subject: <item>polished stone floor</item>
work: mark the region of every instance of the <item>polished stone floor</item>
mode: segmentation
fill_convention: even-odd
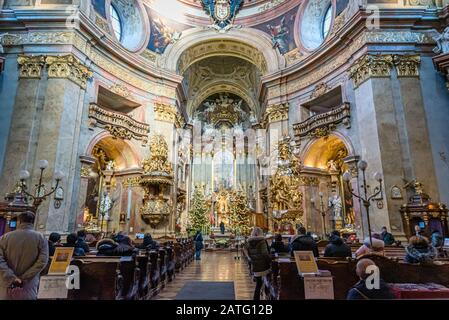
[[[217,251],[215,252],[203,252],[201,261],[193,261],[188,267],[177,274],[175,279],[171,282],[153,299],[158,300],[167,300],[174,299],[178,293],[187,281],[234,281],[236,300],[252,300],[255,284],[252,280],[249,274],[247,265],[243,259],[238,260],[234,259],[237,253],[225,251]]]

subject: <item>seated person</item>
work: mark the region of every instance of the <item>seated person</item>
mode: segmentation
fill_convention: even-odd
[[[284,243],[281,234],[276,234],[276,235],[272,243],[271,242],[270,250],[271,252],[280,253],[284,253],[289,252],[288,248],[287,247]]]
[[[384,225],[381,230],[381,240],[383,240],[385,245],[392,245],[395,243],[395,239],[393,235],[387,231],[387,229]]]
[[[444,241],[442,236],[440,232],[437,230],[433,230],[431,236],[431,243],[433,247],[438,248],[442,246],[443,246]]]
[[[374,233],[371,238],[372,244],[373,247],[371,249],[371,244],[369,236],[365,238],[363,244],[355,253],[356,257],[359,257],[366,254],[375,254],[384,255],[384,243],[381,239],[380,241],[380,236],[378,233]]]
[[[315,257],[319,257],[319,253],[318,248],[316,243],[312,237],[307,235],[307,230],[302,226],[298,228],[297,236],[293,237],[291,241],[290,246],[291,255],[294,256],[294,251],[312,251]]]
[[[432,263],[434,258],[438,255],[435,248],[429,244],[429,240],[423,236],[412,236],[409,240],[409,245],[405,247],[406,254],[405,261],[409,263]]]
[[[115,239],[106,238],[98,242],[97,247],[98,253],[97,251],[97,256],[131,256],[135,253],[136,249],[132,246],[132,242],[129,237],[124,235],[120,235],[115,237]]]
[[[58,233],[54,232],[49,235],[48,243],[49,249],[49,255],[50,257],[54,255],[56,248],[62,246],[61,241],[61,235]]]
[[[370,266],[375,266],[375,264],[372,260],[368,259],[361,259],[357,264],[356,269],[356,273],[360,280],[359,282],[352,287],[349,291],[347,295],[347,300],[369,300],[380,299],[384,300],[389,299],[394,299],[394,295],[391,290],[389,286],[381,278],[379,281],[379,289],[371,288],[370,290],[367,286],[367,278],[371,273],[366,270]]]
[[[78,238],[77,245],[81,248],[83,249],[86,254],[89,253],[90,250],[88,245],[86,241],[86,232],[83,230],[79,230],[77,233]]]
[[[64,247],[73,247],[74,249],[73,257],[74,256],[85,256],[85,252],[83,248],[79,247],[78,242],[78,238],[76,233],[72,233],[68,235],[67,234],[66,243],[65,245],[64,243]]]
[[[331,235],[329,239],[329,243],[326,247],[324,253],[324,257],[351,257],[352,255],[351,249],[344,241],[341,237],[340,233],[338,230],[334,230],[331,234]]]
[[[143,239],[143,243],[137,248],[142,249],[153,250],[158,248],[159,246],[158,242],[152,239],[152,237],[150,233],[146,233]]]

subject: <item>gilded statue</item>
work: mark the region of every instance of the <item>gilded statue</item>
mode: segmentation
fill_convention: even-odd
[[[171,176],[173,175],[173,170],[172,166],[168,160],[168,146],[165,139],[162,135],[154,135],[150,142],[150,157],[145,159],[143,162],[143,168],[144,174],[151,174],[160,173]]]
[[[217,213],[221,216],[228,214],[230,212],[229,207],[229,197],[228,193],[224,190],[220,190],[217,197]]]
[[[285,141],[281,141],[278,146],[279,165],[275,173],[270,180],[270,193],[269,198],[274,215],[280,222],[295,223],[301,219],[302,213],[303,194],[300,190],[301,180],[300,172],[301,168],[300,162],[296,157],[292,155],[289,144]]]

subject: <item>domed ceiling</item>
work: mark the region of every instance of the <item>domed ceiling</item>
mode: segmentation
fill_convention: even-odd
[[[117,8],[124,27],[128,23],[132,23],[129,18],[129,11],[125,8],[136,7],[141,8],[146,17],[144,21],[149,21],[148,26],[142,24],[142,28],[146,28],[147,38],[147,49],[157,54],[164,54],[168,46],[179,40],[191,28],[214,28],[219,32],[225,32],[231,28],[250,28],[263,32],[272,43],[272,47],[282,55],[299,51],[307,52],[311,46],[306,42],[313,42],[313,50],[326,38],[318,34],[304,43],[299,39],[308,33],[298,29],[312,27],[314,33],[321,33],[320,28],[312,24],[321,24],[329,8],[333,9],[330,16],[334,18],[346,7],[348,0],[125,0],[112,0],[112,4]],[[109,5],[110,0],[91,0],[99,15],[110,21],[110,9],[104,7]],[[308,19],[303,19],[304,11],[308,15]]]

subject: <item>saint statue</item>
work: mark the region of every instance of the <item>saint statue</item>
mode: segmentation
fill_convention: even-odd
[[[334,194],[329,200],[329,206],[333,208],[334,218],[334,219],[338,220],[341,219],[342,206],[342,202],[341,197],[336,194]]]

